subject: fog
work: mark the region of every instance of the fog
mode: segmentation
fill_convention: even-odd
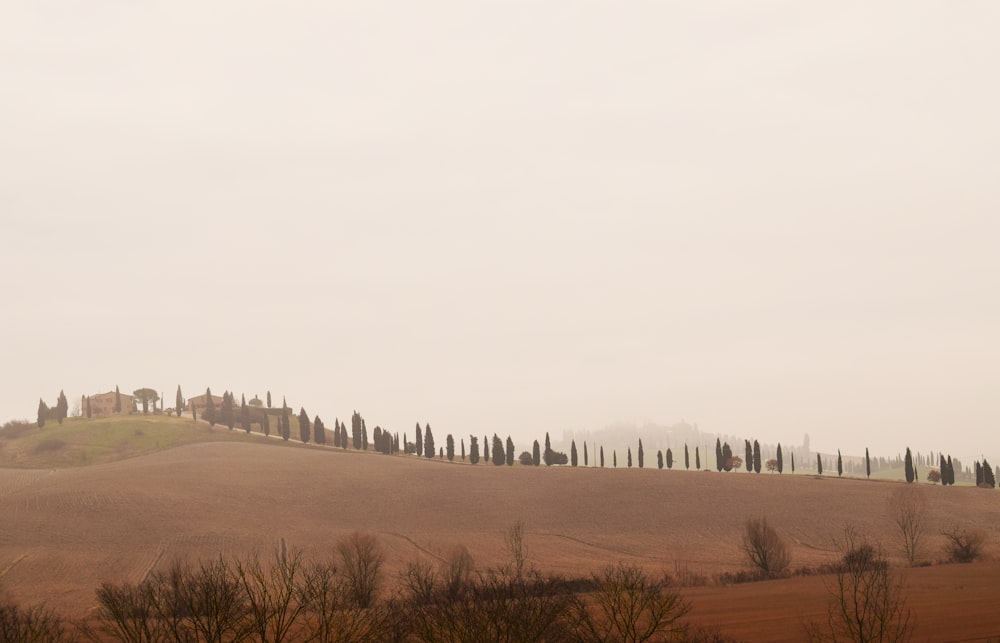
[[[621,423],[695,421],[703,431],[799,444],[807,431],[815,450],[894,455],[907,447],[1000,460],[1000,255],[999,124],[1000,7],[992,2],[713,2],[709,3],[363,2],[322,3],[35,1],[0,6],[0,215],[3,225],[0,420],[34,417],[39,395],[52,405],[63,388],[72,403],[84,394],[144,387],[191,396],[211,390],[275,396],[330,423],[360,410],[369,424],[411,434],[415,422],[430,423],[436,435],[511,434],[517,443]]]

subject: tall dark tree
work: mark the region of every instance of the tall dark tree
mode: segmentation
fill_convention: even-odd
[[[241,398],[240,415],[241,427],[248,435],[251,431],[251,420],[247,403],[244,394]]]
[[[583,454],[583,459],[584,467],[585,467],[589,466],[588,451],[588,449],[586,441],[584,441]]]
[[[507,466],[513,466],[514,461],[515,457],[515,446],[512,438],[508,435],[505,445],[506,447],[505,462]]]
[[[952,459],[949,453],[947,457],[948,477],[948,486],[954,485],[955,481],[954,467]]]
[[[534,466],[540,466],[541,462],[540,449],[539,443],[536,439],[533,443],[532,456],[532,462]]]
[[[483,442],[483,460],[487,462],[491,460],[490,452],[490,448],[488,439],[484,435]]]
[[[310,421],[307,413],[303,407],[300,407],[300,412],[298,416],[300,438],[303,443],[308,443],[311,436],[311,430]]]
[[[794,452],[793,450],[790,454],[791,473],[795,474],[795,457]]]
[[[63,390],[61,390],[57,399],[56,412],[57,423],[62,424],[63,420],[68,416],[68,401]]]
[[[220,410],[220,421],[224,423],[230,431],[233,429],[235,425],[236,416],[235,409],[235,402],[233,393],[229,392],[225,392],[223,398]]]
[[[545,448],[543,454],[543,461],[546,466],[551,466],[552,462],[552,452],[549,434],[550,433],[546,432],[545,439]]]
[[[418,422],[415,429],[415,452],[418,457],[424,453],[423,443],[422,430]]]
[[[86,401],[86,415],[87,419],[92,417],[92,409],[90,396],[87,396]]]
[[[423,439],[424,441],[424,454],[426,459],[432,459],[435,454],[435,445],[431,427],[430,427],[429,423],[425,425],[425,430]]]
[[[685,444],[684,449],[684,457],[685,469],[688,470],[690,469],[690,464],[689,449],[687,444]]]
[[[572,467],[577,467],[578,463],[577,449],[575,444],[575,440],[571,440],[571,449],[570,462]]]
[[[217,420],[216,415],[216,410],[212,394],[209,387],[206,390],[206,403],[202,418],[209,423],[213,428]]]
[[[985,485],[991,488],[996,488],[996,476],[994,470],[984,457],[983,464],[983,481]]]
[[[733,457],[732,450],[728,442],[723,444],[722,451],[722,468],[728,472],[732,470],[733,466]]]
[[[662,450],[657,450],[657,468],[662,471],[664,464],[663,454]]]
[[[843,462],[840,449],[838,449],[837,468],[838,473],[838,477],[842,477],[843,471]]]
[[[281,419],[281,436],[284,441],[288,441],[290,438],[290,410],[287,406],[283,404]]]
[[[603,444],[600,448],[600,458],[599,462],[600,464],[600,468],[604,468],[605,466],[605,462]]]
[[[180,417],[184,408],[184,398],[182,394],[180,385],[178,385],[175,400],[175,404],[176,416]]]
[[[320,417],[316,415],[313,423],[314,443],[321,445],[325,445],[326,439],[325,426]]]
[[[638,468],[644,468],[644,452],[642,442],[640,438],[638,441],[637,460]]]
[[[718,472],[721,472],[723,470],[724,466],[723,452],[720,438],[717,437],[715,449],[716,457],[716,467]]]
[[[364,418],[362,418],[361,423],[361,448],[364,452],[368,450],[369,444],[368,435],[366,425]]]
[[[38,407],[37,412],[37,424],[38,428],[44,428],[46,419],[49,413],[49,409],[45,402],[40,398]]]
[[[335,421],[333,431],[333,445],[335,449],[341,447],[341,442],[340,425],[339,418],[335,418]]]
[[[781,445],[780,442],[777,446],[776,454],[777,468],[779,474],[783,473],[783,458]]]
[[[753,471],[753,450],[751,442],[749,440],[745,440],[745,459],[744,463],[747,471],[749,473]]]
[[[115,393],[115,401],[113,409],[116,414],[121,413],[122,411],[122,405],[120,392],[118,387],[116,384]]]
[[[695,454],[695,458],[696,470],[700,471],[701,469],[700,454],[700,449],[697,445],[696,447]]]
[[[822,476],[823,470],[821,454],[817,453],[817,474],[821,476]]]
[[[478,438],[470,434],[470,445],[469,460],[471,464],[478,464],[479,460],[479,455]]]
[[[665,456],[667,470],[672,469],[673,463],[673,458],[672,449],[668,448],[666,452],[666,458]]]
[[[761,453],[760,448],[759,441],[755,439],[753,445],[753,465],[755,473],[760,473],[761,469]]]
[[[272,407],[272,403],[271,392],[267,390],[266,401],[267,408],[271,408]]]
[[[460,443],[461,447],[461,458],[463,462],[466,460],[466,454],[464,442],[464,439],[461,439]]]
[[[345,423],[341,422],[340,424],[341,440],[341,448],[344,450],[348,449],[349,439]]]
[[[866,446],[865,456],[866,470],[866,478],[870,479],[871,471],[871,462],[869,454],[869,450]],[[943,463],[943,457],[942,460]]]
[[[629,446],[627,449],[627,467],[630,468],[632,467],[632,458],[631,449]]]
[[[495,466],[502,466],[506,464],[505,447],[502,439],[495,434],[493,435],[492,442],[492,461]]]
[[[616,450],[613,450],[613,468],[617,468],[617,455]]]
[[[909,447],[907,447],[904,463],[904,470],[905,478],[907,483],[913,483],[915,476],[912,455]]]
[[[448,461],[453,461],[455,456],[454,441],[452,434],[448,433],[446,437],[446,453]]]
[[[359,412],[355,410],[352,415],[351,444],[355,450],[360,450],[362,447],[362,418]]]

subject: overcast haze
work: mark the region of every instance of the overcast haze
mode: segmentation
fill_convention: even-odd
[[[518,443],[567,429],[593,431],[615,422],[697,422],[702,430],[798,444],[808,431],[814,450],[895,454],[906,447],[1000,460],[1000,252],[1000,89],[1000,5],[994,2],[563,2],[34,2],[5,2],[0,9],[0,211],[3,225],[0,420],[34,417],[39,395],[52,405],[62,388],[70,399],[115,388],[156,387],[172,402],[178,383],[187,397],[212,389],[283,396],[329,423],[358,409],[371,425],[411,433],[416,421],[431,423],[436,435],[511,434]]]

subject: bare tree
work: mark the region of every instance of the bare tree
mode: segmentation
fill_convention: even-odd
[[[514,575],[519,579],[523,576],[526,557],[526,549],[524,543],[524,527],[522,522],[518,520],[511,528],[504,532],[504,539],[506,547],[512,559],[513,571]]]
[[[394,640],[399,636],[405,635],[405,628],[394,621],[397,611],[389,604],[372,604],[365,608],[359,608],[356,603],[354,584],[346,576],[340,575],[334,566],[326,563],[316,563],[304,569],[307,610],[305,614],[306,624],[295,639],[315,643],[380,643]]]
[[[847,527],[837,546],[843,555],[834,579],[827,587],[831,597],[826,624],[812,623],[806,626],[808,638],[812,641],[852,641],[860,643],[892,643],[910,640],[914,631],[910,611],[906,606],[902,583],[892,573],[880,547],[871,543],[851,527]]]
[[[765,517],[748,519],[746,524],[741,543],[741,548],[749,563],[759,571],[764,578],[771,578],[781,574],[787,569],[790,563],[790,554],[786,543],[768,523]]]
[[[908,485],[897,488],[890,496],[887,502],[887,509],[900,531],[903,552],[908,562],[911,566],[915,564],[919,546],[925,531],[927,508],[927,500],[923,489]]]
[[[665,580],[661,582],[652,581],[642,570],[634,566],[620,563],[605,569],[601,574],[593,577],[594,591],[589,600],[578,598],[573,609],[574,640],[586,642],[620,641],[634,643],[657,639],[683,631],[677,621],[690,610],[690,606]]]
[[[0,604],[0,641],[6,642],[29,643],[70,643],[77,640],[77,635],[64,627],[61,618],[49,608],[44,606],[35,606],[27,608],[23,608],[14,603]]]
[[[949,530],[943,531],[942,535],[946,537],[945,551],[951,561],[963,563],[973,562],[981,556],[987,535],[982,529],[974,528],[962,528],[956,527]]]
[[[336,544],[336,551],[338,555],[348,595],[357,607],[364,609],[372,605],[377,596],[381,580],[381,569],[384,563],[384,554],[374,535],[355,532]]]
[[[460,595],[469,586],[474,568],[474,560],[465,545],[455,545],[442,565],[441,573],[444,583],[444,590],[447,597],[454,598]]]
[[[302,619],[307,605],[308,594],[304,587],[303,568],[303,554],[299,549],[288,554],[283,542],[270,565],[262,563],[259,554],[253,553],[244,560],[237,560],[234,565],[234,573],[243,589],[247,607],[247,628],[263,641],[278,643],[292,638],[296,623]]]

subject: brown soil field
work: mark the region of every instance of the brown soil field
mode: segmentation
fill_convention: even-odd
[[[992,590],[1000,584],[996,528],[1000,520],[1000,496],[995,491],[922,485],[929,504],[924,559],[935,563],[941,557],[942,529],[972,525],[987,530],[986,561],[967,565],[943,564],[904,570],[896,529],[886,511],[887,499],[902,483],[785,475],[617,469],[473,466],[320,448],[274,448],[270,445],[231,442],[193,444],[126,460],[80,468],[39,471],[0,469],[0,588],[23,604],[45,603],[70,617],[83,616],[95,606],[94,591],[102,581],[137,581],[176,558],[191,560],[274,549],[281,540],[312,555],[329,556],[334,541],[358,529],[376,534],[386,550],[389,576],[415,559],[440,559],[456,544],[466,545],[481,568],[506,562],[502,533],[517,521],[524,522],[529,562],[542,570],[577,578],[620,560],[641,565],[652,573],[709,577],[709,585],[681,590],[694,606],[689,619],[742,640],[802,641],[802,622],[824,615],[828,598],[823,575],[723,587],[711,579],[720,573],[746,569],[738,546],[745,518],[763,515],[792,545],[793,568],[832,562],[837,556],[832,540],[850,523],[884,545],[904,575],[919,640],[983,640],[1000,637],[1000,613],[993,606]]]

